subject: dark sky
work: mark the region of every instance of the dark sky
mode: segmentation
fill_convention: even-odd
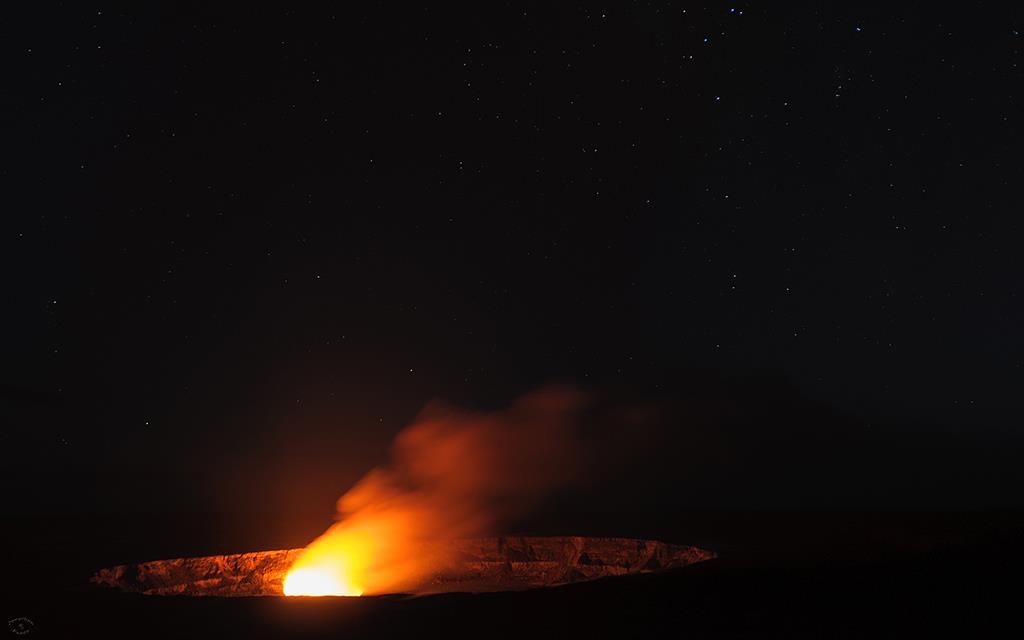
[[[664,405],[662,466],[688,467],[699,457],[705,470],[688,478],[705,502],[814,505],[841,499],[871,503],[895,495],[913,504],[979,504],[1013,499],[1024,381],[1021,116],[1024,14],[1000,5],[908,3],[883,8],[795,3],[562,5],[542,2],[419,7],[336,3],[326,6],[35,3],[2,19],[3,247],[4,293],[2,379],[4,478],[14,508],[146,508],[154,503],[209,508],[319,508],[384,456],[391,437],[432,397],[475,407],[497,407],[548,381],[576,383],[598,395]],[[781,465],[793,476],[766,486],[760,472]]]

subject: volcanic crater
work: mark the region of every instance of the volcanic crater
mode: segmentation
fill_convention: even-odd
[[[554,537],[503,536],[453,540],[443,543],[452,562],[416,586],[402,591],[412,594],[456,592],[487,592],[547,587],[607,577],[672,569],[715,558],[715,552],[700,548],[642,539],[566,536]],[[157,560],[100,569],[91,578],[92,584],[150,595],[227,596],[283,596],[284,577],[304,549],[284,549],[224,555]]]

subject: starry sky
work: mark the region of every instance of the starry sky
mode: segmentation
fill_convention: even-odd
[[[298,497],[325,504],[382,457],[392,436],[431,398],[495,408],[548,381],[567,382],[605,394],[709,408],[698,436],[682,409],[671,443],[722,441],[734,448],[691,480],[706,483],[752,457],[750,442],[801,452],[786,463],[816,474],[800,462],[870,429],[857,452],[888,450],[885,479],[833,478],[847,499],[897,494],[940,504],[949,487],[918,479],[919,452],[941,440],[926,467],[938,476],[954,466],[975,482],[957,496],[970,505],[1004,487],[1021,441],[1019,399],[1024,384],[1021,70],[1024,16],[1019,8],[968,2],[947,10],[923,1],[878,8],[858,4],[633,2],[602,5],[515,3],[457,6],[272,5],[35,3],[4,19],[3,153],[5,313],[0,401],[6,416],[4,478],[16,504],[136,508],[152,499],[208,508],[294,505]],[[742,429],[713,415],[747,415]],[[789,502],[818,505],[822,497],[797,494]],[[77,478],[75,499],[66,495],[67,478]],[[723,500],[744,496],[741,480]]]

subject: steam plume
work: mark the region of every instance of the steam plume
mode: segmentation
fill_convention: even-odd
[[[504,411],[492,413],[466,412],[436,402],[427,406],[413,424],[400,432],[394,443],[389,464],[372,470],[338,500],[338,521],[309,546],[291,569],[342,572],[342,581],[352,593],[379,593],[410,589],[448,562],[443,541],[491,533],[502,520],[523,514],[543,496],[575,479],[580,472],[574,420],[586,401],[584,395],[570,388],[550,387],[524,396]]]

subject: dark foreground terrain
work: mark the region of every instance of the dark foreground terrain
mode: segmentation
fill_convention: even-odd
[[[198,516],[163,519],[78,518],[5,520],[2,610],[7,637],[50,638],[197,638],[560,637],[781,637],[1019,637],[1021,629],[1019,580],[1024,568],[1024,514],[1003,512],[913,513],[884,512],[752,513],[694,512],[649,521],[627,520],[620,533],[702,546],[719,551],[721,558],[662,573],[617,577],[561,587],[520,592],[399,597],[302,599],[263,597],[224,598],[154,597],[94,588],[86,582],[95,569],[120,562],[284,546],[307,534],[293,523],[283,528],[260,522],[243,529]],[[609,531],[581,532],[608,536]]]

